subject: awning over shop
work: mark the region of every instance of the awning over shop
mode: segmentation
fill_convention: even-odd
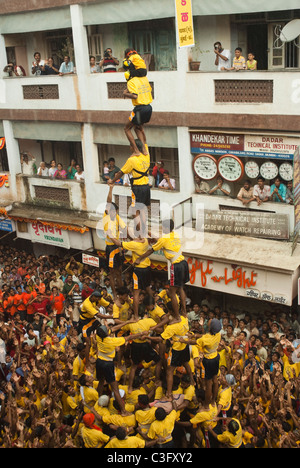
[[[6,210],[6,216],[10,219],[23,222],[38,222],[44,225],[71,231],[83,233],[90,230],[85,224],[85,218],[82,214],[69,210],[63,210],[63,214],[60,210],[38,208],[31,205],[20,205],[12,207],[10,210]]]
[[[183,252],[188,262],[190,271],[190,284],[201,288],[263,300],[284,305],[291,305],[298,292],[298,285],[300,258],[300,248],[298,244],[292,256],[292,244],[288,242],[209,233],[202,236],[203,243],[199,242],[197,247],[191,240],[185,242]]]

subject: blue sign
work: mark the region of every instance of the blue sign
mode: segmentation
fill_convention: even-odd
[[[0,230],[9,232],[13,232],[14,229],[13,228],[12,221],[5,219],[0,219]]]

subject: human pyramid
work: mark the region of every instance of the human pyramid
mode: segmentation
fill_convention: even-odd
[[[275,331],[268,345],[264,342],[266,357],[262,352],[264,329],[254,331],[250,338],[239,322],[235,336],[230,335],[229,317],[211,311],[192,317],[187,305],[185,286],[189,280],[189,270],[172,218],[161,221],[161,232],[155,236],[148,227],[147,214],[151,196],[148,177],[150,158],[144,127],[150,120],[152,96],[145,63],[138,53],[127,48],[123,65],[126,70],[127,87],[123,96],[132,99],[134,107],[125,129],[132,153],[122,168],[108,184],[108,194],[103,219],[106,247],[106,269],[112,294],[78,270],[80,264],[73,259],[68,265],[66,275],[47,257],[33,262],[34,268],[26,262],[19,268],[24,291],[14,282],[15,292],[6,292],[6,275],[9,270],[15,279],[15,267],[12,258],[1,266],[0,352],[5,350],[1,363],[0,414],[0,436],[3,447],[38,448],[148,448],[163,449],[232,447],[271,448],[300,447],[299,388],[300,359],[294,335],[289,340]],[[122,218],[113,197],[114,184],[123,174],[131,174],[133,232]],[[161,249],[169,265],[168,285],[159,292],[154,290],[150,256]],[[39,270],[46,263],[53,276],[49,308],[42,306],[46,294],[41,286]],[[131,252],[131,267],[124,268],[124,252]],[[68,301],[72,296],[80,311],[75,318],[75,306]],[[76,280],[82,275],[84,285],[81,290]],[[32,304],[36,304],[36,314],[31,313]]]

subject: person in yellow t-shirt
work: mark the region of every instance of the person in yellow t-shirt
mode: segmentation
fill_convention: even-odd
[[[190,353],[189,346],[180,340],[184,340],[189,329],[188,320],[186,316],[180,316],[179,320],[173,317],[171,317],[163,332],[158,336],[147,336],[148,340],[155,342],[161,342],[165,343],[169,339],[172,343],[167,362],[167,397],[170,398],[172,394],[172,390],[174,374],[175,369],[178,367],[184,366],[191,379],[191,384],[194,385],[194,378],[189,364],[190,358]],[[161,324],[156,324],[156,326],[152,328],[152,331],[159,328]]]
[[[109,270],[109,278],[114,300],[116,296],[116,288],[123,286],[122,277],[122,272],[123,258],[119,249],[112,240],[112,238],[118,239],[123,238],[127,238],[127,228],[125,223],[119,215],[118,212],[118,207],[112,200],[113,185],[109,185],[109,189],[107,199],[107,205],[102,220],[103,229],[105,233],[106,237],[105,241],[106,245],[106,251],[105,249],[107,265]]]
[[[147,75],[147,68],[145,60],[142,58],[140,54],[138,54],[136,50],[129,48],[127,48],[124,53],[123,67],[126,71],[125,76],[127,80],[135,76],[142,77]]]
[[[116,353],[116,349],[120,346],[124,345],[126,341],[139,338],[141,333],[137,333],[133,335],[118,337],[113,336],[113,333],[121,328],[123,324],[117,325],[111,329],[111,336],[108,329],[105,325],[98,326],[96,333],[97,352],[96,371],[99,384],[98,391],[100,395],[103,393],[104,384],[105,380],[111,388],[120,407],[122,415],[125,413],[125,404],[120,395],[118,382],[116,381],[115,365],[114,361]],[[127,320],[124,325],[130,323]]]
[[[150,286],[151,278],[151,262],[149,258],[146,258],[136,266],[134,266],[133,273],[133,310],[135,318],[138,319],[138,314],[140,295],[141,290],[145,290],[149,295],[153,294],[152,290]],[[132,251],[132,260],[133,266],[137,258],[141,257],[144,253],[148,251],[149,246],[148,239],[139,237],[127,242],[128,241],[122,242],[116,239],[113,239],[116,245],[121,247],[125,250]]]
[[[113,178],[108,180],[108,184],[112,185],[125,174],[132,174],[131,180],[132,200],[131,206],[135,222],[135,231],[141,231],[138,233],[144,237],[148,234],[147,225],[148,207],[150,206],[151,198],[151,190],[149,182],[150,155],[145,135],[143,135],[143,140],[139,139],[134,140],[137,150],[132,153],[120,170],[115,175]]]
[[[209,432],[215,437],[216,437],[219,442],[227,447],[232,448],[243,448],[243,438],[242,428],[240,423],[237,419],[233,418],[227,418],[227,429],[221,434],[216,434],[213,429],[209,426]]]
[[[232,390],[236,383],[235,378],[233,374],[226,374],[224,377],[223,374],[220,378],[220,385],[218,391],[217,400],[218,416],[221,411],[223,419],[224,417],[223,422],[225,422],[225,419],[228,415],[231,409],[232,401]]]
[[[80,436],[81,435],[85,448],[102,448],[109,441],[110,437],[102,432],[100,428],[94,424],[95,418],[92,413],[88,413],[83,416],[83,424],[79,431]]]
[[[128,436],[125,427],[118,427],[116,431],[116,435],[112,437],[108,443],[106,444],[104,448],[112,448],[116,449],[121,448],[137,448],[141,449],[143,448],[150,447],[156,444],[156,440],[150,441],[146,441],[142,439],[137,436]]]
[[[155,419],[155,413],[157,408],[154,406],[149,406],[149,397],[146,393],[145,395],[142,394],[138,396],[138,401],[137,408],[135,414],[137,425],[137,429],[138,437],[142,438],[146,438],[151,424]]]
[[[171,219],[166,219],[162,221],[162,229],[163,233],[162,237],[157,240],[150,250],[135,261],[135,265],[142,261],[148,256],[149,256],[154,252],[162,249],[166,258],[170,263],[170,294],[174,316],[178,320],[180,316],[178,303],[176,293],[178,292],[180,299],[180,305],[182,310],[182,314],[186,316],[186,294],[184,288],[185,284],[189,281],[189,269],[188,264],[181,251],[181,242],[178,235],[174,230],[174,221]]]
[[[200,352],[203,354],[203,358],[202,362],[204,367],[205,374],[206,392],[206,396],[205,407],[208,408],[210,403],[214,404],[216,401],[218,389],[218,382],[217,378],[219,370],[219,366],[220,356],[218,352],[218,349],[221,338],[221,324],[219,320],[213,317],[208,324],[209,328],[209,332],[198,338],[196,342]]]
[[[93,331],[99,326],[100,319],[106,319],[113,318],[113,315],[109,315],[101,314],[97,308],[101,306],[106,308],[110,311],[112,307],[108,301],[104,300],[100,291],[95,290],[83,302],[80,307],[79,328],[84,338],[90,336]]]
[[[127,81],[127,86],[123,93],[123,97],[132,100],[132,104],[134,107],[125,126],[125,133],[130,143],[131,148],[135,151],[137,151],[137,149],[134,138],[131,131],[134,130],[138,139],[145,143],[144,138],[144,125],[150,121],[152,114],[152,108],[151,104],[153,100],[152,89],[147,76],[131,76],[126,73],[125,74]],[[137,60],[138,56],[135,56],[136,65],[141,70],[142,62]]]
[[[135,374],[137,367],[144,361],[148,363],[152,361],[156,363],[155,372],[156,379],[158,379],[160,375],[161,367],[161,358],[154,348],[150,344],[143,336],[137,339],[132,338],[131,349],[131,360],[132,362],[129,376],[128,389],[128,393],[131,393]],[[143,335],[148,333],[150,329],[157,325],[155,321],[149,317],[146,312],[145,315],[137,321],[126,325],[122,327],[122,330],[127,331],[134,335],[139,334]]]
[[[166,449],[173,448],[174,444],[172,435],[175,425],[177,419],[179,419],[179,414],[174,408],[168,415],[164,408],[160,407],[156,409],[155,416],[156,419],[151,424],[147,435],[149,439],[157,440],[157,447]],[[159,442],[159,438],[164,439],[162,443]],[[173,405],[173,399],[172,402]]]

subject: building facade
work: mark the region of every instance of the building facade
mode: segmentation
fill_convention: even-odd
[[[290,307],[297,300],[300,257],[295,231],[297,227],[297,212],[293,203],[269,201],[260,205],[254,200],[245,206],[237,197],[247,178],[254,187],[260,174],[264,176],[266,185],[272,185],[278,173],[284,186],[294,179],[295,169],[294,159],[299,145],[300,61],[299,36],[289,42],[281,41],[281,31],[286,24],[300,17],[295,0],[288,0],[284,10],[279,2],[252,2],[252,10],[234,0],[227,2],[226,10],[220,11],[211,2],[194,0],[192,5],[195,47],[178,48],[175,2],[146,2],[73,0],[36,2],[28,0],[24,2],[11,1],[2,5],[0,19],[0,165],[0,193],[3,235],[9,228],[19,238],[33,242],[36,249],[71,249],[104,252],[104,241],[100,221],[108,191],[103,175],[104,162],[113,156],[116,166],[121,167],[130,153],[123,127],[132,109],[132,102],[122,98],[126,83],[122,67],[125,48],[133,47],[146,59],[153,96],[153,116],[146,130],[151,157],[151,167],[161,160],[175,182],[175,190],[164,190],[152,184],[151,220],[155,226],[165,216],[173,216],[177,228],[182,229],[185,255],[189,262],[192,276],[191,283],[203,294],[213,291],[222,295],[226,304],[242,309],[253,300],[254,307]],[[239,46],[245,59],[251,51],[257,61],[257,70],[219,71],[215,63],[214,45],[218,40],[231,54],[230,63]],[[85,181],[37,176],[41,161],[61,163],[67,171],[72,158],[83,168]],[[43,61],[52,57],[57,69],[68,54],[74,65],[74,73],[67,75],[31,73],[35,52],[39,52]],[[99,63],[108,47],[119,62],[116,73],[91,72],[90,55]],[[218,191],[213,194],[196,192],[195,176],[198,172],[211,188],[216,187],[218,175],[222,175],[230,189],[228,195]],[[114,196],[126,216],[131,193],[129,185],[119,184],[114,187]],[[21,153],[32,155],[35,161],[33,173],[25,174]],[[23,68],[25,76],[10,75],[5,68],[10,61]],[[152,259],[161,267],[165,259],[159,253]],[[213,171],[211,177],[203,173],[208,161]]]

